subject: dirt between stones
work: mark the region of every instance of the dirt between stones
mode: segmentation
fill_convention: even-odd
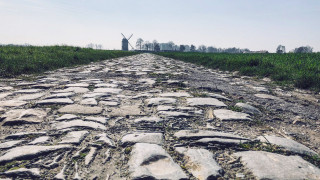
[[[0,178],[19,179],[140,179],[148,178],[153,179],[255,179],[259,178],[290,179],[286,174],[298,173],[297,177],[304,179],[320,179],[320,120],[319,95],[300,90],[288,90],[278,86],[271,81],[235,75],[235,73],[218,71],[151,54],[141,54],[133,56],[118,58],[76,67],[47,72],[40,76],[23,76],[23,79],[0,79],[0,111]],[[264,162],[286,167],[289,172],[268,171],[268,167],[255,167],[256,163],[263,164]],[[8,119],[8,112],[20,112],[15,118]],[[177,173],[173,173],[158,167],[172,167]],[[45,113],[28,115],[33,109]],[[68,98],[68,103],[62,103],[61,98]],[[68,148],[59,149],[61,142]],[[30,118],[41,119],[35,122],[29,120]],[[288,162],[276,162],[277,158]],[[270,143],[267,139],[275,136]],[[22,149],[27,146],[31,151]],[[19,151],[19,157],[15,152]]]

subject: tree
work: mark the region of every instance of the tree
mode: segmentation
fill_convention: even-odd
[[[153,50],[155,51],[155,46],[158,44],[157,40],[153,40],[152,45]]]
[[[173,49],[175,44],[171,41],[169,41],[168,44],[168,46],[170,50],[175,50]]]
[[[313,52],[313,48],[309,46],[302,46],[298,48],[296,48],[294,49],[294,53],[312,53]]]
[[[198,48],[199,51],[202,52],[206,52],[207,49],[205,45],[200,45]]]
[[[136,43],[136,47],[139,47],[140,49],[141,50],[144,40],[140,38],[138,38]]]
[[[179,48],[181,52],[185,51],[185,49],[186,49],[184,45],[180,45],[180,48]]]
[[[195,52],[196,50],[195,51],[195,46],[193,45],[191,45],[190,50],[191,52]]]
[[[93,49],[94,45],[95,44],[91,43],[89,44],[85,47]]]
[[[145,49],[146,49],[148,52],[151,47],[151,43],[148,41],[147,40],[144,44]]]
[[[160,47],[158,43],[156,45],[155,43],[154,50],[154,51],[159,52],[160,51]]]
[[[286,53],[285,46],[279,45],[276,50],[276,53]]]
[[[214,47],[210,46],[207,48],[207,51],[210,53],[217,53],[218,51],[218,49]]]

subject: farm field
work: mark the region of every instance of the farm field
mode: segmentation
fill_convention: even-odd
[[[52,70],[64,67],[68,67],[76,65],[85,64],[98,61],[114,58],[137,54],[136,52],[115,51],[111,50],[96,50],[88,48],[84,48],[68,46],[45,46],[41,47],[31,46],[0,46],[0,77],[11,77],[22,74],[41,73],[48,70]]]
[[[293,53],[283,54],[236,54],[198,53],[169,52],[168,52],[156,53],[160,55],[204,66],[209,68],[230,71],[238,71],[242,75],[264,77],[268,77],[280,84],[292,86],[299,88],[320,91],[320,53],[300,54]]]

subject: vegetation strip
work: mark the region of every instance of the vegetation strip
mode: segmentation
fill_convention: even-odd
[[[137,52],[118,51],[110,50],[97,50],[90,48],[84,48],[68,46],[45,46],[41,47],[33,46],[0,46],[0,77],[12,77],[23,74],[39,73],[64,67],[68,67],[76,65],[87,64],[93,62],[114,58],[138,54]]]
[[[293,85],[298,88],[315,90],[316,91],[320,91],[320,53],[299,53],[277,54],[237,54],[215,53],[204,53],[192,52],[188,53],[182,52],[161,52],[156,54],[167,57],[204,66],[210,68],[231,71],[238,71],[241,75],[265,77],[268,77],[280,84],[285,85]]]

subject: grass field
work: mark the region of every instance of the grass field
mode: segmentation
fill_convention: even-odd
[[[13,77],[22,74],[41,73],[48,70],[53,70],[58,68],[74,66],[74,65],[87,64],[91,62],[94,62],[108,59],[137,54],[138,53],[132,52],[121,51],[101,50],[96,50],[87,48],[83,48],[67,46],[46,46],[42,47],[30,46],[0,46],[0,77]]]
[[[320,53],[296,54],[292,53],[284,54],[235,54],[203,53],[198,53],[168,52],[165,52],[156,54],[188,62],[198,64],[210,68],[231,71],[239,71],[243,75],[263,77],[268,77],[270,78],[279,84],[292,86],[304,89],[309,89],[317,91],[320,91]]]

